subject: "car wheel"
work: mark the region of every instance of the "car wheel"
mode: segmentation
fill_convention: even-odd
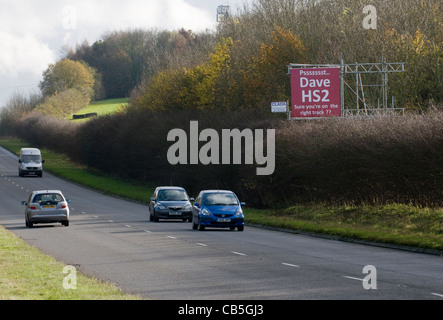
[[[25,223],[26,227],[28,228],[32,228],[33,227],[33,223],[26,220]]]
[[[205,230],[205,226],[203,226],[200,224],[200,220],[198,224],[198,228],[200,231],[204,231]]]
[[[62,222],[61,224],[66,227],[69,227],[69,220]]]
[[[237,227],[238,231],[244,231],[244,226],[239,226]]]
[[[198,228],[198,224],[194,223],[194,222],[193,218],[191,221],[192,221],[192,228],[193,230],[197,230]]]

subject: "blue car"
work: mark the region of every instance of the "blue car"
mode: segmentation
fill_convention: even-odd
[[[225,228],[229,228],[233,231],[236,227],[240,231],[244,231],[244,215],[242,209],[243,203],[240,202],[234,192],[225,190],[202,190],[199,194],[194,203],[192,210],[192,226],[194,230],[198,229],[203,231],[206,227]]]

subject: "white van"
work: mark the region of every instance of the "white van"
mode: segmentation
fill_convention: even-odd
[[[18,163],[19,161],[19,176],[22,177],[26,175],[29,175],[42,177],[44,160],[42,160],[41,153],[39,149],[33,148],[22,148],[20,151],[19,158]]]

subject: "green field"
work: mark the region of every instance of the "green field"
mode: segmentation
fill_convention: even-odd
[[[120,98],[118,99],[111,99],[99,101],[94,102],[85,108],[78,111],[74,114],[80,115],[81,114],[96,113],[100,116],[110,114],[117,112],[128,105],[129,99],[125,98]],[[73,120],[73,116],[72,114],[69,120],[78,121],[85,121],[85,119],[81,119]]]

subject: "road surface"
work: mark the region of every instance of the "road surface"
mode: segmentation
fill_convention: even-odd
[[[113,197],[76,185],[45,172],[42,178],[22,178],[18,177],[17,158],[0,147],[0,224],[13,232],[30,244],[68,265],[72,265],[84,273],[115,284],[125,292],[156,300],[246,300],[347,299],[443,299],[443,258],[438,256],[342,242],[245,226],[245,232],[223,230],[193,231],[190,222],[173,221],[156,223],[148,221],[147,206]],[[27,199],[30,192],[38,189],[60,189],[71,202],[71,219],[69,228],[57,224],[39,225],[31,229],[25,227],[24,208],[20,202]]]

